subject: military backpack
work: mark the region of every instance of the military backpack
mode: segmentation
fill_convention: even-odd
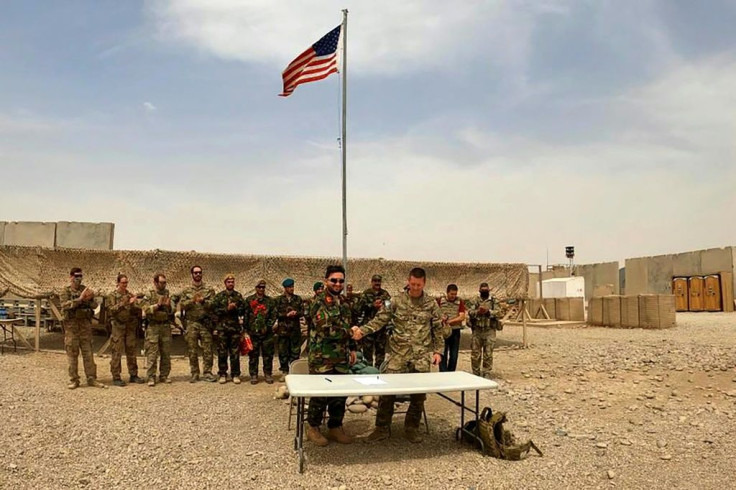
[[[529,453],[532,448],[541,456],[544,456],[540,449],[530,440],[524,443],[517,443],[515,438],[511,432],[503,427],[503,423],[507,421],[506,412],[499,412],[493,413],[490,407],[485,407],[481,413],[477,425],[475,420],[466,423],[464,427],[465,431],[476,435],[483,443],[483,451],[485,455],[491,456],[499,459],[512,460],[520,460],[525,458]],[[476,443],[478,441],[464,433],[466,441]]]

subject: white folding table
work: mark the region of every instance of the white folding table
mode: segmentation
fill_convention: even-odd
[[[482,447],[483,443],[476,434],[464,430],[466,410],[474,415],[477,425],[479,414],[479,391],[498,389],[498,384],[494,381],[479,377],[463,371],[450,372],[362,375],[345,374],[341,375],[287,375],[285,381],[290,394],[297,402],[297,423],[294,444],[294,448],[298,453],[300,474],[304,469],[304,453],[303,444],[304,422],[304,399],[310,397],[336,397],[370,395],[405,395],[423,393],[435,393],[454,404],[460,408],[460,425],[455,432],[456,439],[460,440],[462,433],[477,440]],[[475,391],[475,409],[466,406],[465,391]],[[447,392],[460,392],[460,401],[455,400],[446,395]]]

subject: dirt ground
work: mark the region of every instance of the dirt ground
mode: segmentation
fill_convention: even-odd
[[[112,487],[206,488],[227,486],[246,488],[614,488],[733,488],[736,433],[736,314],[678,314],[677,328],[661,331],[590,328],[558,329],[529,327],[530,349],[502,347],[495,354],[494,372],[501,389],[481,395],[481,404],[509,412],[509,428],[521,439],[532,438],[545,453],[516,463],[491,459],[453,440],[460,413],[451,403],[429,394],[427,409],[431,431],[422,444],[412,444],[402,438],[402,419],[395,417],[392,439],[380,443],[321,448],[305,443],[308,460],[305,474],[299,475],[293,445],[294,431],[287,431],[288,403],[273,398],[276,385],[188,383],[188,361],[174,358],[172,385],[66,389],[66,357],[57,353],[8,352],[0,357],[0,437],[4,451],[0,466],[0,488],[89,488]],[[374,410],[364,414],[347,414],[345,424],[348,433],[365,433],[373,427]],[[96,357],[101,382],[110,383],[109,357]],[[520,327],[506,327],[500,340],[520,339]],[[44,334],[42,347],[59,345],[60,334]],[[460,369],[469,370],[469,351],[461,351]],[[183,342],[179,337],[175,353],[183,354]]]

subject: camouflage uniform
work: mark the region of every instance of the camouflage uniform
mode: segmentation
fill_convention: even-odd
[[[140,324],[141,311],[138,306],[130,304],[130,299],[135,296],[127,291],[123,293],[117,290],[107,297],[105,302],[108,314],[111,319],[112,328],[110,339],[111,358],[110,367],[113,380],[121,380],[121,361],[123,352],[125,353],[128,372],[131,378],[136,378],[138,374],[137,355],[137,331]]]
[[[360,320],[360,313],[359,309],[361,297],[361,293],[354,293],[351,295],[345,295],[347,305],[351,308],[351,325],[358,325]]]
[[[283,294],[274,299],[275,307],[278,318],[277,324],[278,346],[280,369],[282,373],[288,373],[290,363],[300,358],[301,340],[301,329],[300,320],[303,316],[304,306],[303,301],[300,296]],[[298,315],[291,317],[286,316],[290,311],[295,311]]]
[[[226,289],[217,294],[212,301],[212,309],[217,319],[215,326],[217,334],[218,362],[218,375],[222,377],[227,376],[228,366],[228,356],[230,361],[230,369],[232,377],[240,376],[241,372],[240,363],[240,346],[242,329],[238,317],[244,315],[246,306],[242,295],[234,290],[230,292]],[[232,310],[227,309],[229,302],[235,303],[236,308]]]
[[[171,369],[171,346],[172,342],[171,325],[174,315],[174,303],[172,299],[169,305],[158,305],[161,298],[170,297],[168,289],[161,290],[153,289],[141,300],[141,308],[145,312],[148,323],[145,335],[145,353],[147,361],[147,381],[156,380],[157,363],[158,361],[159,381],[165,381],[169,376]]]
[[[275,350],[275,336],[273,330],[273,326],[276,320],[276,309],[272,299],[265,295],[259,298],[255,293],[245,299],[245,313],[244,326],[253,344],[253,349],[249,354],[249,373],[252,379],[256,379],[258,375],[258,368],[259,358],[263,356],[263,371],[265,376],[270,377],[273,371],[273,361]]]
[[[394,326],[394,330],[387,343],[388,363],[385,373],[406,373],[429,372],[433,353],[442,354],[444,347],[444,338],[449,335],[449,328],[442,323],[442,314],[435,299],[425,293],[419,298],[412,298],[405,292],[394,298],[390,305],[381,309],[372,320],[360,328],[363,335],[373,333],[382,329],[391,322]],[[426,394],[413,394],[405,419],[405,427],[416,429],[420,424],[426,398]],[[395,395],[381,395],[376,418],[376,427],[383,428],[390,427],[394,409]]]
[[[84,301],[78,301],[82,292],[87,288],[81,284],[76,291],[68,285],[60,295],[62,312],[64,316],[64,323],[65,337],[64,342],[68,360],[68,372],[71,383],[79,383],[78,366],[78,358],[81,350],[85,375],[89,384],[95,381],[97,376],[92,347],[92,328],[91,321],[96,304],[94,298]]]
[[[183,313],[187,331],[186,336],[191,375],[198,377],[200,373],[198,355],[198,342],[201,343],[203,361],[202,370],[205,375],[211,374],[213,365],[213,346],[211,308],[211,304],[216,294],[215,290],[200,283],[199,287],[193,284],[180,293],[180,308]],[[194,300],[195,296],[202,297],[202,302],[197,304]]]
[[[350,372],[349,356],[351,351],[355,351],[356,345],[352,339],[351,328],[351,312],[343,295],[337,296],[326,290],[315,298],[310,308],[310,316],[313,324],[310,332],[308,361],[310,374],[346,374]],[[309,402],[308,413],[308,422],[310,426],[317,427],[321,425],[325,408],[329,413],[328,428],[337,428],[342,426],[345,410],[346,397],[312,397]]]
[[[478,296],[468,302],[468,309],[469,325],[472,331],[471,356],[471,363],[473,374],[484,377],[490,377],[493,365],[493,350],[496,339],[496,330],[502,315],[497,303],[491,295],[488,299],[482,299]],[[484,314],[480,314],[477,309],[482,306],[486,307],[489,311]]]
[[[387,330],[384,328],[373,334],[361,338],[361,348],[366,362],[369,366],[374,364],[374,352],[375,354],[375,366],[380,368],[385,358],[388,334]],[[374,291],[371,287],[362,293],[357,308],[359,317],[363,326],[375,317],[379,310],[372,303],[379,299],[384,302],[390,299],[391,295],[385,290]]]

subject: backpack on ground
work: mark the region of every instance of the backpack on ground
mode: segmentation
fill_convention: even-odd
[[[479,437],[483,442],[484,454],[490,456],[500,459],[511,460],[520,460],[525,458],[529,453],[532,448],[541,456],[543,456],[542,451],[530,440],[524,443],[517,443],[512,433],[503,427],[503,423],[507,421],[506,412],[499,412],[493,413],[490,407],[486,407],[482,411],[476,427],[476,421],[472,420],[464,425],[465,430]],[[464,434],[466,441],[477,443],[478,441]]]

